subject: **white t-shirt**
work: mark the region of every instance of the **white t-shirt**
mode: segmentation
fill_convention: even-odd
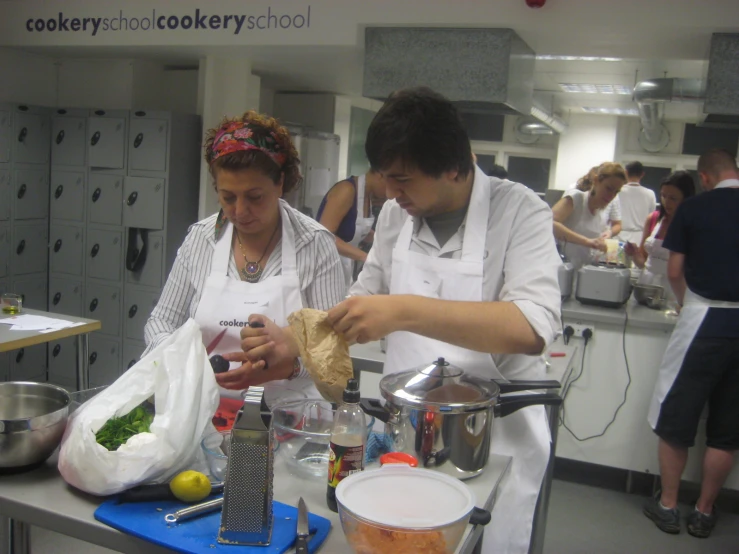
[[[644,225],[646,219],[656,208],[656,197],[654,191],[636,183],[627,183],[621,190],[618,196],[620,200],[622,213],[622,231],[619,236],[622,240],[631,242],[635,244],[640,244]]]
[[[588,200],[590,193],[574,189],[566,191],[562,197],[570,197],[573,202],[573,210],[568,219],[563,222],[566,227],[575,232],[588,238],[598,238],[609,226],[609,222],[621,220],[621,209],[618,196],[604,210],[597,210],[594,215],[588,207]],[[590,261],[590,248],[565,242],[562,246],[562,252],[577,269]]]

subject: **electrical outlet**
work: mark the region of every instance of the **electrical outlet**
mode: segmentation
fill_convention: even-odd
[[[586,329],[590,329],[594,336],[595,329],[594,325],[590,324],[574,323],[565,323],[565,325],[571,326],[574,330],[573,338],[583,338],[583,331]]]

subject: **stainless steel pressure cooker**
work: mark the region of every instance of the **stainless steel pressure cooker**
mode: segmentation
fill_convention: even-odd
[[[495,418],[504,417],[522,408],[533,405],[561,405],[561,396],[551,393],[531,393],[502,397],[504,393],[560,388],[558,381],[517,381],[503,382],[484,379],[465,374],[464,370],[440,358],[432,364],[382,377],[380,384],[381,394],[386,401],[385,406],[375,399],[362,399],[362,406],[365,412],[385,422],[385,433],[391,438],[395,450],[410,453],[417,457],[421,466],[438,470],[461,479],[473,478],[483,472],[488,460]]]

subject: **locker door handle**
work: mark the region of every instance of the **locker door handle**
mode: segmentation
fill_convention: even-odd
[[[59,199],[62,196],[64,187],[62,186],[64,185],[60,185],[56,188],[55,193],[55,199]]]
[[[129,318],[133,318],[136,315],[137,311],[137,305],[132,305],[129,310],[128,313]]]
[[[135,138],[133,145],[135,149],[136,148],[137,148],[142,144],[144,136],[143,133],[139,133]]]
[[[52,302],[52,304],[56,306],[60,301],[62,296],[60,292],[56,292],[54,296]]]
[[[135,190],[129,196],[126,201],[127,206],[133,206],[137,200],[138,194]]]
[[[137,362],[137,360],[135,359],[131,359],[127,366],[127,369],[129,369],[134,366]]]
[[[96,188],[92,195],[92,200],[93,202],[97,202],[100,197],[101,193],[101,189],[99,187],[97,188]]]
[[[59,145],[64,140],[65,134],[64,130],[60,130],[55,140],[56,144]]]
[[[96,309],[98,305],[98,299],[96,298],[94,298],[91,302],[89,306],[89,310],[90,312],[94,312]]]
[[[21,255],[23,252],[25,248],[25,240],[21,240],[16,249],[16,251],[17,255]]]
[[[58,239],[55,243],[54,248],[54,252],[57,253],[58,253],[62,246],[62,239]]]
[[[89,364],[92,365],[94,364],[97,358],[97,354],[96,352],[92,352],[89,357]]]
[[[22,199],[24,197],[27,190],[27,186],[24,182],[24,184],[21,184],[17,193],[17,197],[18,199]]]
[[[92,135],[90,142],[91,146],[95,146],[99,141],[101,136],[101,132],[97,131]]]
[[[91,252],[91,257],[94,258],[96,257],[99,251],[99,244],[96,244],[92,247]]]
[[[53,349],[52,353],[53,357],[57,357],[59,354],[61,350],[61,345],[57,344]]]
[[[20,363],[24,356],[25,350],[26,349],[21,348],[18,352],[15,359],[16,363]]]
[[[25,127],[23,127],[20,132],[18,138],[18,142],[24,142],[27,136],[28,132],[27,128]]]

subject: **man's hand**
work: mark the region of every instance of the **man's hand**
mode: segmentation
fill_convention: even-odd
[[[377,340],[401,329],[401,323],[400,318],[403,312],[404,295],[373,295],[371,296],[354,296],[338,304],[328,312],[328,321],[333,327],[336,332],[342,334],[349,343],[365,343]]]
[[[241,390],[253,386],[257,386],[275,380],[287,379],[293,375],[293,362],[279,364],[265,369],[265,363],[263,360],[253,364],[246,359],[246,354],[242,352],[225,354],[223,357],[230,361],[240,361],[244,363],[238,368],[224,373],[216,374],[215,377],[218,384],[227,389]]]

